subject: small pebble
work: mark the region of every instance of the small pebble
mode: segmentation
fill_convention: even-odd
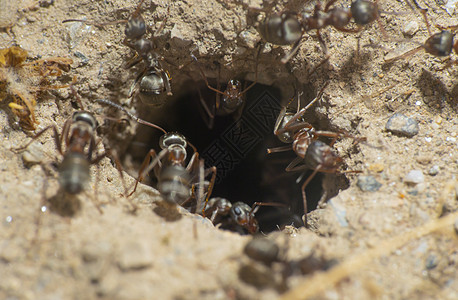
[[[420,170],[412,170],[405,176],[404,181],[405,183],[410,184],[418,184],[424,182],[424,176],[422,171]]]
[[[28,165],[32,165],[41,163],[44,161],[45,157],[44,153],[43,146],[40,142],[35,142],[30,145],[27,148],[22,155],[22,157],[24,164]]]
[[[172,42],[173,42],[174,46],[179,47],[184,47],[188,46],[191,42],[188,37],[183,34],[183,29],[179,24],[175,24],[170,33],[170,37]]]
[[[428,172],[428,173],[430,176],[434,176],[437,175],[440,169],[438,165],[433,165],[435,166],[432,166]]]
[[[419,30],[419,26],[418,22],[414,21],[411,21],[406,24],[405,25],[402,31],[402,33],[406,36],[412,37]]]
[[[384,165],[380,163],[377,163],[369,165],[368,169],[371,171],[379,173],[383,171],[384,169]]]
[[[432,254],[431,254],[426,258],[425,265],[428,270],[430,270],[434,268],[438,265],[438,260],[436,255]]]
[[[395,134],[401,135],[409,137],[413,137],[414,135],[418,134],[419,130],[418,123],[417,121],[404,115],[399,113],[395,113],[387,122],[385,128],[389,131]]]
[[[88,58],[82,53],[78,51],[76,51],[75,50],[74,55],[80,59],[81,59],[81,66],[87,65],[89,61],[89,58]]]
[[[153,263],[154,258],[153,255],[154,251],[151,249],[150,244],[145,241],[142,242],[138,241],[132,241],[124,244],[121,250],[118,263],[121,270],[125,271],[132,270],[140,269],[150,267]]]
[[[54,4],[55,1],[53,0],[40,0],[39,2],[39,6],[45,8],[46,8]]]
[[[248,30],[242,31],[239,35],[240,38],[244,45],[248,46],[250,48],[255,48],[257,44],[260,40],[260,36],[257,33],[255,29],[250,29]]]
[[[382,185],[382,184],[377,181],[373,176],[364,176],[362,175],[358,177],[357,184],[361,191],[368,192],[378,191]]]

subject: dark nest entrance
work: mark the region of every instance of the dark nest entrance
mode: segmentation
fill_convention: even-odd
[[[279,89],[261,84],[257,84],[245,94],[246,104],[238,121],[232,115],[215,117],[213,129],[209,129],[203,118],[208,117],[203,113],[200,97],[210,104],[215,98],[215,93],[207,89],[203,82],[199,87],[199,93],[193,80],[182,85],[189,92],[184,93],[168,102],[163,108],[153,111],[144,106],[138,111],[141,117],[161,126],[167,130],[180,132],[197,148],[207,167],[216,166],[218,171],[217,178],[212,197],[223,197],[232,202],[242,201],[251,206],[255,202],[264,202],[283,203],[284,207],[262,206],[256,215],[261,231],[267,233],[287,225],[302,226],[303,204],[301,193],[301,183],[312,173],[308,170],[304,175],[299,172],[286,172],[285,168],[296,156],[292,150],[268,155],[266,149],[283,145],[273,133],[275,122],[284,100]],[[150,148],[159,151],[158,142],[161,133],[151,128],[139,126],[134,140],[126,152],[140,165]],[[337,176],[318,173],[308,186],[306,190],[309,212],[315,209],[323,194],[322,181],[324,176]],[[327,197],[332,197],[335,193],[326,193]],[[302,179],[299,183],[295,182],[302,174]],[[155,187],[154,177],[150,184]],[[348,187],[339,186],[336,190]]]

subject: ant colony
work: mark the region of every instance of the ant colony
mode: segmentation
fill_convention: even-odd
[[[122,19],[102,23],[94,19],[66,19],[62,23],[94,25],[100,31],[117,28],[122,40],[119,46],[125,51],[125,60],[118,63],[122,73],[131,78],[123,86],[122,99],[108,95],[102,99],[87,99],[79,96],[77,78],[67,85],[50,86],[46,79],[70,71],[71,60],[63,58],[26,62],[27,53],[19,48],[4,49],[0,53],[0,83],[11,100],[10,107],[24,130],[34,130],[38,121],[35,115],[37,92],[27,94],[13,83],[27,70],[28,76],[41,76],[42,81],[36,90],[70,88],[80,107],[62,126],[61,133],[55,125],[44,128],[33,136],[32,140],[16,151],[24,151],[33,141],[42,139],[44,133],[52,131],[58,156],[58,179],[62,193],[77,195],[85,191],[91,180],[90,167],[97,166],[103,158],[110,157],[115,163],[124,186],[123,197],[129,199],[131,214],[138,210],[134,200],[141,191],[138,185],[150,185],[158,191],[163,202],[170,206],[183,208],[208,219],[216,226],[244,234],[273,231],[288,225],[309,227],[308,213],[323,205],[341,189],[348,187],[353,174],[362,170],[349,168],[345,162],[346,153],[335,149],[336,141],[351,140],[353,150],[373,145],[355,129],[345,130],[333,128],[330,120],[317,120],[314,111],[329,101],[329,80],[320,69],[332,60],[330,31],[355,39],[355,45],[368,26],[374,26],[384,41],[399,41],[384,29],[383,15],[397,16],[402,13],[384,11],[379,6],[379,1],[355,0],[346,5],[335,0],[315,4],[311,9],[292,9],[272,1],[261,7],[251,7],[243,1],[223,1],[229,13],[237,13],[237,31],[244,32],[251,28],[256,39],[241,51],[228,54],[216,47],[202,54],[196,46],[183,49],[168,40],[172,26],[169,17],[172,6],[156,7],[142,0]],[[450,58],[458,49],[458,42],[453,42],[458,26],[438,27],[440,32],[433,33],[428,22],[428,11],[415,4],[409,7],[425,21],[429,35],[425,41],[406,53],[385,59],[386,64],[393,64],[423,50],[429,55],[449,58],[441,70],[453,67],[457,61]],[[306,77],[309,82],[301,82],[295,77],[297,56],[313,42],[315,49],[321,49],[319,62],[312,65]],[[125,168],[136,180],[130,187],[124,183],[123,172]],[[97,202],[97,194],[90,197],[99,211],[103,214],[103,205]],[[322,186],[325,178],[334,183],[332,191]],[[131,126],[137,131],[134,136],[126,130]]]

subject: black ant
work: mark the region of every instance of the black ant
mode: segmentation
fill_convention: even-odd
[[[139,73],[129,90],[128,97],[132,98],[138,95],[141,101],[146,104],[158,107],[164,104],[168,96],[172,96],[171,87],[171,75],[162,67],[161,60],[165,60],[154,51],[154,44],[151,40],[144,38],[147,30],[152,31],[147,26],[144,19],[140,13],[141,6],[145,0],[141,0],[136,9],[132,14],[127,21],[125,20],[100,24],[83,20],[73,19],[64,20],[63,23],[68,22],[82,22],[99,26],[103,26],[108,24],[123,23],[127,23],[125,30],[125,38],[123,43],[135,51],[136,53],[135,57],[125,65],[126,69],[131,68],[141,62],[144,64],[143,70]],[[153,33],[152,38],[154,39],[160,31],[164,28],[167,17],[166,17],[159,28]]]
[[[147,27],[143,18],[139,12],[141,6],[144,0],[142,0],[135,11],[129,19],[126,26],[125,31],[126,38],[124,43],[132,49],[136,51],[136,56],[125,68],[130,68],[142,61],[144,62],[145,66],[133,83],[129,91],[129,99],[138,94],[139,98],[143,103],[155,106],[159,106],[163,105],[167,97],[172,95],[170,81],[171,83],[171,76],[162,66],[160,60],[164,59],[153,51],[154,45],[152,41],[143,37],[146,32]],[[167,16],[153,35],[153,38],[164,28]]]
[[[312,174],[306,179],[301,188],[304,207],[304,223],[307,227],[307,220],[306,216],[308,211],[305,190],[306,187],[316,174],[318,172],[333,173],[337,173],[343,162],[341,157],[336,154],[331,147],[336,142],[339,137],[349,137],[359,142],[367,140],[364,138],[358,138],[344,132],[339,133],[327,131],[318,131],[309,123],[302,118],[307,109],[319,99],[323,96],[323,92],[327,85],[326,83],[316,97],[305,107],[300,110],[300,99],[298,96],[298,108],[296,113],[288,112],[286,107],[282,109],[277,119],[274,131],[279,140],[285,143],[292,143],[290,146],[267,149],[268,154],[292,149],[296,153],[297,157],[285,168],[286,172],[310,169],[314,170]],[[321,136],[333,138],[331,144],[327,145],[317,139]],[[345,171],[348,172],[360,172],[358,171]]]
[[[205,197],[205,203],[202,210],[204,212],[215,182],[216,176],[216,167],[204,168],[203,160],[199,158],[197,150],[183,135],[177,132],[168,132],[156,125],[143,120],[131,114],[122,107],[110,101],[101,99],[96,102],[99,102],[110,105],[125,112],[132,118],[140,123],[158,129],[165,134],[159,139],[159,144],[162,150],[158,153],[153,149],[149,151],[140,168],[138,176],[133,189],[129,194],[128,197],[132,195],[136,190],[139,183],[152,169],[158,181],[157,188],[160,193],[166,202],[173,204],[183,205],[195,197],[197,201],[196,207],[200,207],[200,201]],[[185,164],[188,153],[186,149],[189,145],[193,150],[193,154],[187,164]],[[212,174],[210,181],[205,181],[205,178]],[[206,193],[202,192],[206,188]]]
[[[95,153],[97,144],[95,136],[98,123],[94,116],[90,112],[84,111],[76,111],[73,116],[64,123],[61,134],[59,135],[57,127],[53,125],[48,126],[36,134],[31,141],[15,151],[23,151],[34,141],[51,128],[53,130],[56,150],[64,157],[58,168],[59,175],[58,179],[60,186],[66,193],[74,195],[81,193],[87,185],[90,179],[90,165],[96,164],[109,155],[109,151],[96,155]],[[101,208],[96,204],[97,209],[102,213]],[[64,150],[62,143],[66,144]]]
[[[243,96],[257,83],[258,77],[258,59],[261,48],[259,46],[255,60],[255,80],[248,86],[242,90],[242,83],[238,80],[232,79],[228,81],[225,91],[220,91],[220,83],[219,81],[221,69],[219,67],[217,88],[212,87],[209,83],[200,64],[195,56],[191,54],[192,59],[197,63],[199,71],[207,87],[216,93],[215,104],[210,108],[201,96],[200,100],[204,109],[208,116],[208,120],[207,125],[209,129],[213,129],[214,120],[215,116],[224,116],[234,114],[234,118],[237,119],[241,116],[246,100]]]
[[[264,20],[259,24],[258,30],[264,40],[276,45],[292,45],[292,50],[281,59],[281,63],[286,63],[297,51],[303,36],[305,32],[316,29],[319,41],[326,53],[327,51],[324,42],[320,34],[320,30],[328,26],[332,26],[336,29],[343,32],[354,33],[361,31],[362,29],[361,25],[365,25],[379,19],[379,12],[377,2],[373,2],[366,0],[356,0],[352,2],[350,10],[346,8],[340,8],[332,7],[337,0],[330,0],[323,9],[321,3],[317,3],[313,15],[301,14],[289,12],[274,13],[266,16]],[[347,28],[352,18],[359,28]],[[380,26],[383,34],[386,36],[383,26]]]
[[[244,229],[251,234],[256,234],[259,230],[259,225],[255,215],[261,206],[284,206],[283,204],[277,203],[271,203],[255,202],[251,207],[247,204],[243,202],[235,202],[233,205],[228,199],[217,197],[209,200],[207,208],[203,212],[204,217],[210,214],[212,215],[210,219],[215,225],[217,216],[224,217],[229,215],[230,219],[220,221],[224,226],[229,225],[237,225]]]
[[[438,33],[432,34],[430,29],[430,25],[427,18],[427,10],[420,7],[416,1],[413,1],[422,14],[428,30],[429,37],[424,43],[417,47],[399,56],[393,57],[385,60],[386,63],[390,63],[397,60],[406,58],[414,54],[423,49],[428,53],[434,56],[439,57],[446,57],[450,56],[453,50],[458,55],[458,41],[454,43],[453,39],[456,34],[456,30],[458,30],[458,25],[444,27],[436,25],[437,28],[442,31]],[[443,70],[449,67],[453,64],[458,64],[458,61],[449,61],[444,67],[439,70]]]

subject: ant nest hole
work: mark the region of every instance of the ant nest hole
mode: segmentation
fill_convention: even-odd
[[[313,171],[286,172],[285,168],[297,155],[291,150],[269,154],[266,149],[284,146],[273,133],[276,120],[282,107],[287,106],[297,110],[297,94],[301,93],[300,107],[307,105],[316,95],[322,87],[302,84],[287,71],[284,65],[274,68],[266,60],[258,64],[258,80],[243,96],[245,104],[241,113],[210,116],[205,110],[202,101],[211,109],[215,104],[217,93],[208,88],[202,75],[204,73],[210,86],[222,91],[226,89],[229,80],[236,79],[241,80],[243,90],[256,81],[254,61],[247,60],[244,65],[240,62],[234,62],[230,65],[219,63],[210,59],[200,58],[197,63],[192,64],[183,72],[173,78],[172,87],[173,94],[162,107],[156,108],[144,104],[138,99],[134,99],[133,104],[139,117],[162,127],[169,131],[176,131],[184,135],[197,149],[206,167],[217,166],[216,182],[211,197],[223,197],[233,203],[241,201],[251,206],[254,202],[273,203],[280,203],[285,206],[262,206],[256,214],[261,232],[267,233],[289,225],[298,227],[303,226],[302,216],[304,211],[301,190],[301,185]],[[150,149],[155,149],[158,154],[161,149],[158,142],[162,133],[157,130],[131,121],[132,131],[130,138],[122,137],[123,143],[110,142],[124,147],[120,152],[123,164],[128,173],[136,178],[141,165]],[[309,212],[316,210],[319,201],[324,202],[349,187],[349,181],[344,174],[327,174],[319,172],[307,186],[306,191]],[[316,108],[325,103],[326,98],[310,107],[303,118],[318,130],[338,131],[328,118],[315,112]],[[152,172],[142,182],[156,188],[157,181]],[[310,217],[309,223],[313,229],[319,226]],[[324,142],[329,143],[332,139],[320,138]],[[189,151],[187,161],[192,156],[192,150]]]

